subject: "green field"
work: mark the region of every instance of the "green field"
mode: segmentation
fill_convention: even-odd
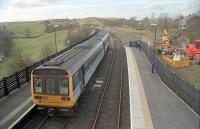
[[[53,19],[49,21],[51,22],[49,23],[56,25],[67,25],[76,24],[74,23],[78,24],[79,23],[75,23],[77,22],[73,20],[59,19]]]
[[[26,38],[18,38],[14,39],[14,44],[11,50],[11,56],[13,56],[20,51],[21,53],[22,51],[24,56],[25,55],[29,57],[34,61],[38,60],[41,52],[42,48],[46,46],[52,46],[50,47],[55,48],[55,33],[53,32],[51,33],[47,33],[44,35],[40,37],[36,38],[30,38],[32,39]],[[67,35],[67,31],[66,30],[62,31],[57,31],[57,46],[58,50],[64,49],[63,48],[67,46],[65,45],[64,41]]]
[[[40,37],[36,38],[14,38],[14,42],[12,47],[11,50],[10,56],[6,58],[4,62],[2,63],[0,63],[0,78],[7,76],[11,74],[9,71],[8,65],[9,61],[11,61],[12,58],[15,58],[16,54],[19,54],[20,52],[20,55],[28,57],[32,62],[35,62],[42,59],[42,58],[41,54],[44,47],[49,47],[53,49],[51,50],[55,50],[55,33],[53,32],[51,33],[47,33]],[[66,47],[65,40],[67,36],[67,30],[63,30],[65,31],[57,31],[57,43],[58,51],[63,49]]]
[[[50,33],[46,33],[45,30],[45,26],[44,21],[37,21],[33,22],[18,22],[4,23],[0,23],[0,29],[5,29],[11,32],[13,36],[13,42],[9,56],[5,58],[4,62],[0,63],[0,79],[6,76],[12,75],[14,70],[10,68],[10,64],[14,64],[17,62],[16,59],[24,58],[28,59],[29,63],[26,64],[31,64],[42,59],[47,56],[43,53],[45,53],[45,49],[50,49],[51,53],[53,52],[51,51],[55,52],[55,32]],[[68,36],[67,35],[67,30],[63,30],[61,31],[57,31],[57,47],[58,51],[59,51],[67,47],[65,41],[65,40]],[[51,19],[53,20],[49,20],[50,24],[67,25],[82,23],[82,20],[77,20],[57,19]],[[29,38],[27,35],[27,30],[29,30]],[[15,68],[18,69],[18,67]]]
[[[39,22],[17,22],[15,23],[2,23],[0,24],[0,28],[4,26],[5,24],[6,29],[12,32],[13,34],[13,36],[18,37],[26,37],[26,32],[28,28],[30,31],[30,35],[31,37],[38,36],[44,34],[45,27],[44,24],[43,24]]]

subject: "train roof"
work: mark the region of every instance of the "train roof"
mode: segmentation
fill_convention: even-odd
[[[36,68],[37,69],[64,69],[73,74],[84,64],[97,49],[102,45],[104,40],[108,37],[109,34],[108,33],[104,31],[100,31],[99,33],[92,37],[88,40],[80,44],[75,46],[71,49],[58,56],[43,64]]]

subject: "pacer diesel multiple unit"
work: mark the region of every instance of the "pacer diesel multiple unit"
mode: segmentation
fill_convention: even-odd
[[[33,70],[31,76],[31,86],[33,102],[38,106],[47,109],[70,109],[74,107],[79,97],[86,87],[87,84],[105,54],[105,53],[108,48],[110,40],[108,32],[101,31],[100,32],[88,40],[74,47],[70,50],[54,58]]]

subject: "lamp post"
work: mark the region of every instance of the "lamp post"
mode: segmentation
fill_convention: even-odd
[[[54,25],[55,33],[55,50],[57,54],[57,49],[56,36],[56,30],[59,25]]]
[[[79,23],[78,28],[79,33],[79,37],[81,37],[81,23]]]
[[[152,72],[153,74],[154,70],[154,65],[155,61],[154,63],[155,53],[155,48],[156,38],[157,28],[157,24],[151,24],[152,27],[155,27],[155,32],[154,37],[155,35],[154,40],[153,53],[152,67],[151,73]]]
[[[92,24],[90,24],[90,32],[92,32]]]
[[[70,29],[68,29],[67,33],[68,31],[68,38],[67,43],[68,47],[67,45],[68,49],[70,46]]]
[[[138,26],[137,30],[140,30],[140,38],[138,42],[139,48],[140,52],[141,50],[142,45],[141,47],[142,44],[142,33],[143,27],[142,29],[142,24],[143,23],[139,22],[139,28]]]
[[[142,24],[143,23],[139,22],[140,28],[139,27],[140,33],[140,42],[141,44],[142,36]]]

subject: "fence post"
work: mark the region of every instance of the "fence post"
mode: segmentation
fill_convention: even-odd
[[[7,81],[5,77],[4,76],[3,81],[4,93],[5,96],[9,95],[9,93],[7,85]]]
[[[15,74],[15,76],[17,84],[17,88],[21,88],[20,87],[19,74],[17,71]]]
[[[29,70],[27,66],[25,68],[25,72],[26,82],[29,82]]]

